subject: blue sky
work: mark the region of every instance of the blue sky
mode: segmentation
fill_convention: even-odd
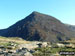
[[[46,14],[51,15],[62,21],[63,23],[72,24],[70,25],[75,25],[75,0],[0,0],[0,29],[3,29],[8,27],[20,20],[24,18],[31,13],[31,12],[36,11]]]

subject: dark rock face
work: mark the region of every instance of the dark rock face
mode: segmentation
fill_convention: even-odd
[[[36,41],[48,41],[55,42],[59,40],[64,41],[62,40],[66,40],[73,36],[74,32],[73,34],[72,31],[69,30],[65,25],[55,18],[51,16],[36,12],[31,13],[29,16],[28,16],[22,20],[17,22],[17,23],[4,30],[0,30],[0,34],[1,36],[10,37],[20,37],[26,40],[34,41],[38,40]]]

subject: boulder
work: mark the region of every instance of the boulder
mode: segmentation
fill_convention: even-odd
[[[28,56],[34,56],[29,52],[27,52],[23,55]]]

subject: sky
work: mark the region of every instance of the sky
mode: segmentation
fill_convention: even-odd
[[[34,11],[40,12],[46,14],[50,15],[57,18],[59,20],[64,23],[68,24],[75,25],[75,0],[0,0],[0,29],[4,29],[9,27],[10,26],[14,24],[18,21],[21,20],[30,14]]]

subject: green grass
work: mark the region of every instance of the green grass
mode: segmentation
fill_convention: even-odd
[[[61,51],[75,51],[75,49],[69,48],[63,47],[65,48],[51,48],[48,47],[44,48],[36,48],[35,50],[36,52],[32,54],[35,56],[44,56],[46,53],[46,56],[49,56],[51,54],[55,54],[60,52]]]
[[[24,40],[24,39],[17,37],[4,37],[0,36],[0,38],[4,39],[8,39],[17,40]]]

